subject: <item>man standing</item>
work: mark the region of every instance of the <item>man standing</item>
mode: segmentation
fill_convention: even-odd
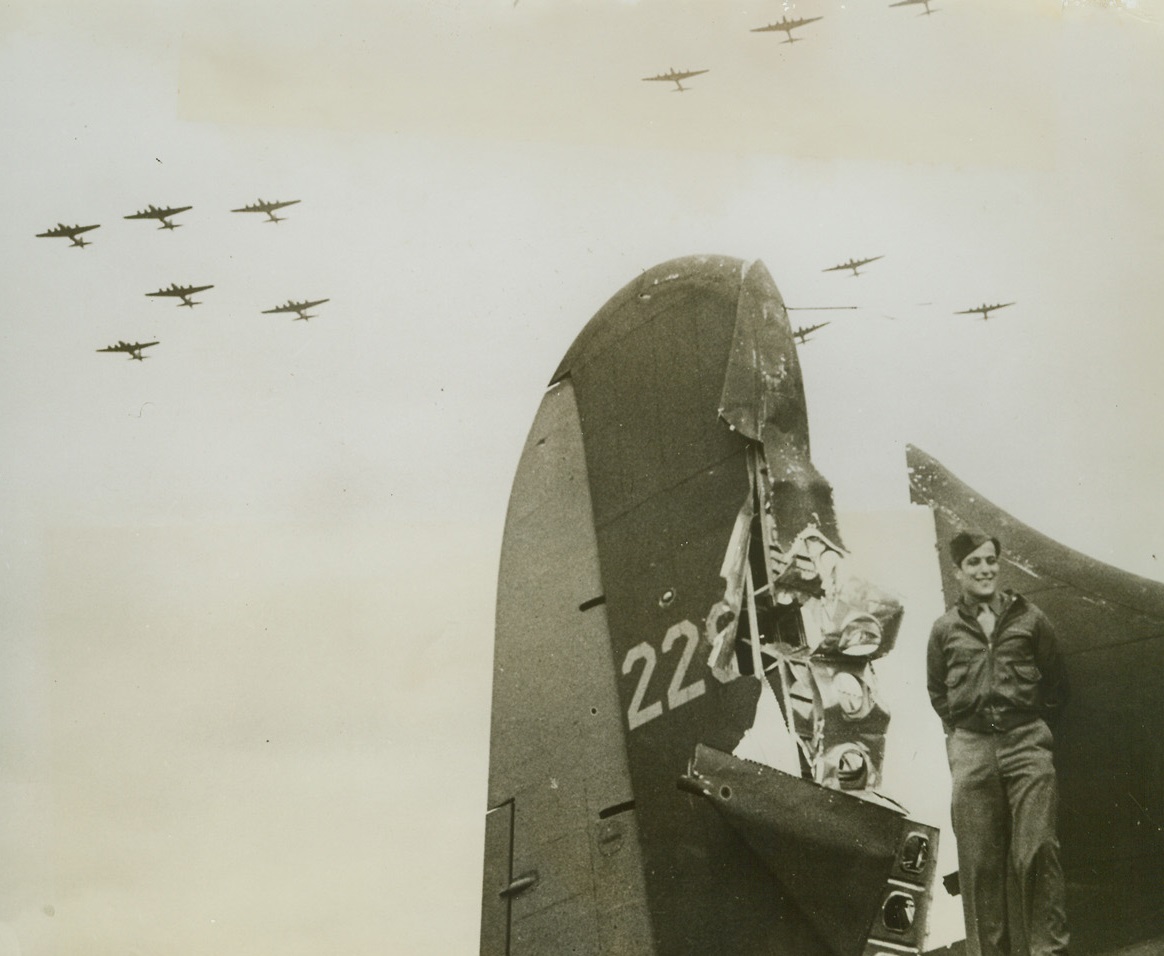
[[[1052,625],[1043,613],[1019,594],[998,588],[1000,545],[997,538],[965,530],[952,537],[950,549],[961,599],[933,624],[927,651],[927,683],[931,701],[945,728],[952,781],[952,821],[957,847],[969,956],[1013,956],[1012,947],[1025,937],[1031,956],[1062,956],[1067,950],[1064,883],[1055,828],[1058,802],[1050,725],[1066,698],[1066,683]],[[1015,883],[1008,910],[1008,879]]]

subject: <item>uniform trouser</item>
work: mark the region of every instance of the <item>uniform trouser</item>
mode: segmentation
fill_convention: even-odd
[[[1024,936],[1031,956],[1061,956],[1067,952],[1068,938],[1065,911],[1065,894],[1056,829],[1058,795],[1051,748],[1052,734],[1043,720],[1036,720],[1006,732],[989,735],[955,728],[946,741],[952,777],[952,822],[956,840],[969,956],[1018,956]],[[1013,889],[1008,908],[1008,881]]]

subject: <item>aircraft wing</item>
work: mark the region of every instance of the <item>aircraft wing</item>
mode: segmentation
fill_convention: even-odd
[[[301,312],[328,300],[320,300],[317,302],[296,302],[290,301],[283,305],[267,310],[263,310],[263,314],[268,314]]]
[[[1068,915],[1073,947],[1088,953],[1106,952],[1164,936],[1164,716],[1160,686],[1164,670],[1164,584],[1128,573],[1077,552],[1026,525],[959,480],[935,459],[911,445],[907,451],[911,499],[932,509],[938,541],[942,546],[961,528],[976,528],[998,536],[1002,545],[1000,582],[1025,594],[1048,615],[1055,629],[1068,673],[1071,694],[1055,734],[1060,793],[1059,830],[1068,885]],[[960,593],[949,561],[939,558],[946,602],[951,605]]]
[[[822,17],[814,17],[789,20],[787,19],[758,28],[753,28],[751,32],[783,31],[787,32],[810,23],[822,19]]]
[[[644,78],[644,81],[676,81],[710,72],[706,69],[701,70],[687,71],[675,71],[650,77]]]
[[[115,345],[95,350],[98,352],[123,352],[131,354],[145,348],[160,344],[156,341],[144,343],[129,343],[122,341]]]
[[[853,259],[841,264],[822,270],[823,271],[842,271],[850,269],[854,269],[878,260],[884,257],[882,254],[878,256],[872,257],[859,260]]]
[[[163,219],[180,213],[192,209],[190,205],[182,207],[177,207],[161,208],[153,207],[122,217],[127,220],[148,219]]]
[[[309,309],[329,301],[326,297],[325,299],[299,302],[289,301],[285,304],[268,310],[263,310],[263,314],[292,313],[297,313],[300,318],[309,318],[313,317],[306,314]]]
[[[233,212],[259,212],[268,213],[285,207],[300,202],[300,200],[281,201],[264,201],[260,199],[254,203],[249,204],[242,207],[230,210]]]
[[[990,305],[983,304],[979,307],[955,312],[954,314],[981,314],[984,319],[988,316],[989,312],[1016,304],[1013,301],[1009,303],[1005,303]]]
[[[156,296],[185,297],[213,288],[213,285],[195,286],[175,286],[177,285],[162,289],[150,293],[146,293],[147,296]]]
[[[37,235],[37,237],[71,237],[99,228],[99,224],[82,226],[59,226]]]

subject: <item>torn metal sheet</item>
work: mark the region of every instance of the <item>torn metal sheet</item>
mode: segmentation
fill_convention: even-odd
[[[916,951],[925,917],[937,843],[937,830],[909,821],[897,810],[873,804],[701,745],[679,786],[708,800],[773,872],[836,956],[858,956],[871,935],[891,940],[896,952]]]
[[[781,543],[790,543],[794,535],[811,522],[818,525],[827,536],[838,541],[831,488],[810,461],[806,404],[800,367],[785,304],[773,280],[761,262],[750,265],[741,283],[735,329],[721,393],[719,414],[732,428],[760,444],[767,467],[776,531]]]
[[[877,801],[890,713],[880,696],[871,662],[892,650],[904,611],[900,600],[878,586],[851,573],[846,552],[826,536],[815,523],[809,523],[783,548],[777,538],[767,463],[752,442],[746,457],[749,470],[749,492],[739,511],[721,567],[725,595],[708,614],[705,631],[710,648],[707,665],[721,683],[748,674],[762,684],[755,719],[732,753],[804,777],[824,786],[850,791]]]

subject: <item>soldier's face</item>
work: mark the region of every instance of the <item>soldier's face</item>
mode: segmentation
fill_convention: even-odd
[[[956,571],[956,577],[964,595],[967,599],[981,602],[990,600],[997,590],[998,558],[993,541],[988,541],[965,557]]]

